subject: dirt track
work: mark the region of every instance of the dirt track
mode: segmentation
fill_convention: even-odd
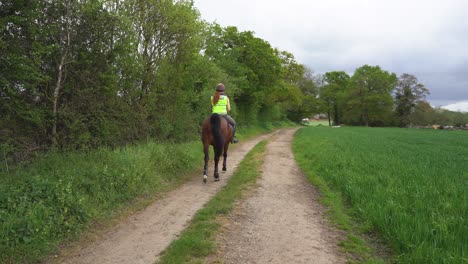
[[[337,243],[340,239],[339,232],[330,228],[324,217],[325,209],[318,203],[318,193],[308,182],[296,164],[291,149],[291,143],[295,130],[282,130],[271,138],[267,146],[265,159],[262,170],[262,177],[257,181],[258,187],[251,193],[247,199],[241,202],[230,216],[224,221],[223,230],[217,237],[218,251],[216,255],[209,258],[211,263],[323,263],[346,263],[345,255],[339,253]]]
[[[294,161],[290,146],[295,129],[285,129],[238,144],[228,155],[228,172],[221,174],[221,181],[215,183],[211,176],[207,184],[203,184],[201,175],[168,194],[141,212],[128,218],[97,240],[59,259],[59,263],[153,263],[159,259],[159,255],[178,235],[187,225],[196,212],[226,183],[243,157],[261,140],[269,139],[262,177],[258,182],[259,186],[246,201],[237,207],[231,218],[226,220],[223,230],[218,238],[219,248],[218,254],[209,260],[221,263],[345,263],[344,257],[338,253],[336,244],[338,237],[337,232],[329,228],[323,217],[324,209],[317,202],[317,193],[304,178]],[[210,177],[212,174],[212,166],[210,166]]]
[[[202,183],[202,174],[173,191],[168,193],[165,198],[157,201],[138,214],[132,216],[115,227],[98,240],[72,253],[67,253],[67,257],[59,258],[58,263],[81,263],[85,264],[96,263],[103,264],[107,263],[111,264],[123,263],[127,264],[152,263],[159,259],[159,255],[177,236],[187,225],[196,212],[215,195],[232,175],[235,168],[247,153],[260,141],[269,138],[273,134],[265,135],[240,143],[228,153],[228,171],[221,174],[221,180],[215,183],[212,176],[213,166],[209,167],[209,177],[207,185]]]

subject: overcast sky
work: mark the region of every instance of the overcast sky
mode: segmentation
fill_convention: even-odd
[[[216,22],[222,26],[235,26],[241,31],[254,31],[256,36],[269,42],[273,47],[293,53],[297,61],[310,67],[314,72],[321,73],[334,70],[343,70],[352,74],[356,68],[365,64],[381,66],[383,69],[397,74],[408,73],[413,74],[432,92],[427,98],[433,106],[444,106],[464,101],[468,105],[468,0],[367,0],[291,0],[283,1],[261,0],[195,0],[195,5],[200,12],[203,19],[209,22]]]

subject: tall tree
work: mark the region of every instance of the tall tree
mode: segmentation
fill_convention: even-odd
[[[415,106],[413,112],[411,113],[409,118],[411,123],[415,125],[427,125],[434,124],[433,121],[433,117],[435,116],[435,112],[431,105],[426,101],[418,101]]]
[[[193,120],[197,120],[197,114],[190,110],[191,102],[190,94],[187,90],[194,86],[184,87],[185,82],[184,77],[191,64],[197,61],[202,42],[201,34],[202,25],[199,19],[199,15],[194,8],[193,1],[151,0],[156,6],[161,5],[157,8],[150,7],[149,24],[144,33],[139,51],[142,56],[143,64],[145,68],[142,78],[141,87],[146,97],[141,103],[148,104],[146,108],[149,113],[148,120],[152,128],[152,136],[162,139],[182,140],[188,138],[188,131],[196,131],[197,125]]]
[[[109,143],[119,138],[119,128],[123,128],[119,111],[124,102],[119,102],[118,97],[120,79],[128,76],[122,69],[117,68],[122,60],[129,58],[127,45],[131,42],[127,37],[129,27],[124,25],[123,19],[112,6],[110,0],[106,6],[102,1],[66,1],[58,2],[43,1],[43,15],[39,21],[44,31],[41,37],[41,42],[46,46],[50,46],[49,52],[42,59],[42,71],[50,77],[49,81],[41,84],[41,88],[52,105],[50,121],[51,131],[50,135],[53,146],[80,148],[85,148]]]
[[[324,74],[324,80],[325,84],[320,90],[320,98],[323,102],[324,110],[327,112],[329,119],[332,115],[334,124],[341,124],[341,118],[344,106],[344,100],[345,92],[349,85],[350,76],[343,71],[334,71],[332,72],[328,72]]]
[[[275,49],[276,56],[278,56],[281,62],[281,76],[282,80],[288,83],[296,85],[301,81],[306,71],[305,66],[297,62],[293,54],[289,52],[285,51],[280,51],[277,49]]]
[[[410,115],[415,111],[416,107],[420,101],[424,101],[425,97],[429,92],[427,88],[423,84],[419,83],[415,76],[410,74],[404,73],[399,77],[395,91],[395,111],[399,121],[401,127],[407,126],[410,122]]]
[[[323,83],[322,76],[313,72],[310,68],[304,66],[304,70],[303,74],[300,79],[297,83],[300,93],[299,95],[302,99],[301,104],[296,110],[290,108],[287,113],[287,117],[293,121],[300,122],[303,117],[309,117],[313,114],[320,112],[321,103],[318,99],[319,90]]]
[[[385,71],[378,66],[374,66],[364,65],[356,70],[350,81],[350,88],[347,93],[346,97],[347,103],[347,109],[345,116],[348,122],[361,125],[390,125],[394,101],[391,92],[394,90],[397,80],[396,74]]]
[[[282,118],[282,113],[286,112],[288,116],[293,119],[301,119],[295,116],[302,116],[302,112],[301,107],[303,103],[304,97],[301,90],[300,84],[304,75],[305,69],[304,65],[298,63],[295,59],[293,54],[286,51],[280,51],[275,49],[276,57],[277,55],[281,62],[281,67],[280,78],[270,91],[268,92],[264,98],[263,108],[263,112],[269,113],[269,116],[264,116],[264,118],[271,120],[278,120]]]
[[[44,139],[47,138],[47,124],[43,121],[48,115],[48,110],[43,101],[44,97],[42,91],[37,88],[38,85],[48,79],[49,77],[41,72],[41,57],[50,47],[40,44],[39,37],[43,30],[37,22],[41,15],[40,2],[31,0],[6,0],[1,2],[0,9],[0,113],[0,144],[8,144],[17,150],[21,149],[22,154],[17,151],[18,156],[22,156],[27,152],[35,151],[42,148],[46,144]]]
[[[137,98],[141,101],[149,94],[156,92],[158,85],[157,83],[159,71],[166,64],[178,65],[178,63],[184,65],[187,61],[187,57],[191,56],[199,50],[197,35],[202,26],[198,22],[198,14],[193,8],[193,3],[188,1],[158,0],[132,0],[128,2],[129,16],[133,17],[132,21],[138,44],[137,53],[140,59],[142,66],[138,84],[140,93]]]
[[[57,127],[58,101],[66,76],[66,65],[72,62],[71,56],[72,50],[72,39],[75,34],[78,22],[77,13],[77,8],[71,0],[65,0],[62,5],[58,5],[58,13],[60,14],[57,20],[58,24],[57,26],[58,30],[56,43],[58,48],[57,53],[58,59],[54,86],[52,100],[53,107],[52,112],[52,131],[51,135],[52,139],[52,147],[57,148]]]
[[[211,25],[211,27],[205,43],[206,47],[205,51],[205,55],[212,60],[230,76],[230,87],[236,87],[235,91],[234,101],[238,107],[241,122],[252,123],[256,123],[259,111],[263,108],[268,107],[263,99],[274,90],[281,77],[281,60],[267,41],[254,36],[253,32],[247,31],[240,33],[236,27],[221,28],[218,24]]]

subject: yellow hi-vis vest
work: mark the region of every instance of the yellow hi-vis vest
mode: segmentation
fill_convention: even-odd
[[[211,96],[212,112],[212,113],[223,114],[227,114],[227,111],[228,97],[224,95],[221,95],[216,105],[213,105],[213,96]]]

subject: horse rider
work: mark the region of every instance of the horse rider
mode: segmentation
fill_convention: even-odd
[[[224,84],[220,83],[216,86],[216,90],[213,96],[211,96],[211,105],[212,113],[214,113],[218,114],[222,116],[232,125],[233,129],[233,136],[231,142],[232,143],[237,143],[238,141],[235,136],[236,128],[236,123],[234,119],[230,116],[229,117],[228,112],[231,110],[230,103],[228,96],[224,94],[225,87]]]

